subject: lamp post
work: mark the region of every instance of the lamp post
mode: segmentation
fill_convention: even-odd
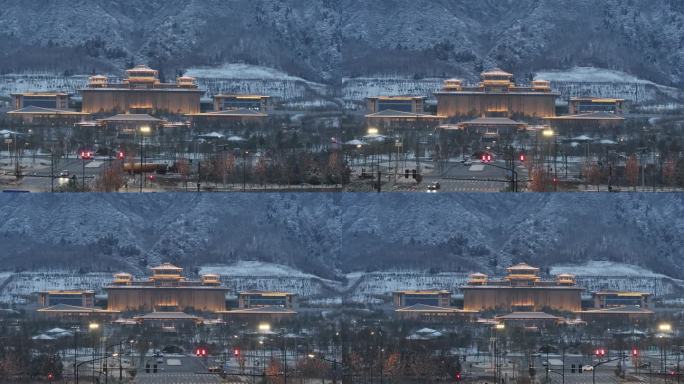
[[[90,363],[94,363],[111,357],[116,357],[120,355],[117,353],[113,353],[115,354],[94,358],[90,360],[82,362],[77,364],[75,370],[75,380],[76,384],[80,383],[79,382],[79,369],[82,365]],[[94,371],[94,364],[93,365],[93,373]],[[93,383],[94,381],[94,374],[93,376]]]
[[[249,151],[245,150],[243,152],[243,187],[242,191],[245,192],[246,190],[246,164],[249,153]]]
[[[140,188],[139,190],[141,194],[143,191],[143,184],[145,175],[144,174],[144,135],[151,133],[151,128],[148,126],[143,126],[139,128],[140,140],[140,176],[141,174],[140,183]]]
[[[89,331],[94,333],[98,331],[100,327],[99,323],[92,322],[90,323],[89,324]],[[93,362],[95,361],[95,343],[93,340],[92,347],[92,354]],[[95,368],[93,363],[92,371],[92,376],[94,382],[95,372]],[[78,364],[76,368],[77,384],[78,382]]]
[[[92,160],[93,156],[92,152],[88,151],[81,151],[80,156],[82,160],[82,189],[85,193],[85,162],[88,160]]]
[[[554,138],[554,175],[553,181],[554,187],[554,192],[557,192],[557,184],[558,180],[557,175],[557,162],[556,164],[557,156],[557,136],[555,131],[549,128],[542,131],[543,136],[549,140],[547,146],[548,150],[547,152],[550,157],[550,152],[551,140],[549,139]],[[549,171],[550,163],[547,168],[547,171]]]

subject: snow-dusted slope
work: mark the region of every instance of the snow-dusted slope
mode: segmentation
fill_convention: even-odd
[[[149,195],[71,195],[67,198],[45,194],[29,196],[0,195],[0,238],[3,244],[0,260],[6,269],[23,268],[82,266],[88,269],[129,269],[142,273],[147,265],[165,261],[178,262],[188,267],[216,264],[233,264],[242,260],[254,260],[288,266],[323,279],[344,280],[348,272],[396,269],[497,273],[512,262],[525,261],[547,268],[567,263],[581,264],[591,260],[603,260],[633,265],[676,278],[684,277],[683,259],[684,240],[678,234],[684,233],[684,197],[679,195],[585,195],[561,194],[546,195],[418,194],[327,194],[191,195],[187,194]]]
[[[19,68],[69,70],[75,73],[89,73],[93,70],[121,68],[133,62],[148,62],[162,67],[170,78],[178,70],[201,66],[217,66],[226,63],[245,62],[279,69],[291,75],[319,82],[335,83],[343,77],[355,77],[379,74],[400,74],[410,76],[467,76],[473,81],[483,67],[498,65],[514,71],[525,78],[534,70],[580,66],[615,68],[665,85],[682,85],[684,81],[683,6],[679,0],[575,0],[570,6],[566,0],[384,0],[370,1],[348,0],[125,0],[31,0],[0,0],[0,71],[15,71]]]

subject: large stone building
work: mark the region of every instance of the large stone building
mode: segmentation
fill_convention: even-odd
[[[218,275],[209,274],[201,276],[200,281],[191,281],[182,276],[183,269],[170,264],[166,263],[159,266],[151,268],[152,274],[147,280],[135,281],[130,274],[124,273],[116,274],[113,282],[106,288],[108,296],[108,309],[112,311],[127,312],[197,312],[218,313],[226,310],[226,294],[228,289],[223,286]]]
[[[583,289],[577,286],[573,275],[565,274],[558,275],[554,280],[543,281],[539,275],[539,269],[523,263],[507,268],[508,275],[503,280],[489,280],[485,274],[471,274],[468,285],[461,288],[464,294],[464,310],[481,312],[491,310],[499,312],[534,311],[538,312],[548,309],[560,311],[575,312],[581,310],[581,294]]]
[[[514,84],[513,75],[498,69],[482,72],[481,77],[482,81],[476,86],[464,86],[461,80],[455,79],[446,80],[442,90],[435,93],[438,102],[437,115],[448,118],[481,117],[505,117],[517,119],[522,118],[543,118],[556,115],[555,102],[560,95],[552,91],[548,81],[536,80],[529,86],[521,86]]]
[[[182,76],[177,79],[175,83],[160,83],[158,71],[144,66],[138,66],[126,71],[126,76],[122,83],[110,83],[107,77],[99,75],[90,77],[87,87],[80,90],[83,99],[82,104],[82,112],[96,114],[135,113],[142,113],[157,114],[161,113],[176,114],[195,114],[200,112],[200,99],[204,92],[199,90],[194,78]]]

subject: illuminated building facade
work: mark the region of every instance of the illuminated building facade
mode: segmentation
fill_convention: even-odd
[[[556,115],[555,108],[555,102],[559,95],[551,90],[550,82],[543,80],[534,80],[530,86],[519,86],[514,83],[512,74],[503,71],[499,69],[495,69],[481,73],[481,81],[477,86],[471,87],[464,86],[460,80],[456,79],[446,80],[441,91],[435,93],[438,102],[437,115],[449,118],[476,117],[540,118]]]
[[[270,96],[252,95],[221,94],[214,96],[214,111],[243,110],[250,110],[264,113],[268,113],[271,108]]]
[[[182,268],[166,263],[159,266],[151,268],[152,274],[147,280],[139,281],[134,280],[130,274],[124,273],[116,274],[112,283],[106,287],[108,295],[108,309],[112,311],[127,312],[180,312],[184,311],[218,313],[226,310],[225,299],[227,288],[223,287],[218,275],[209,274],[201,276],[200,281],[191,281],[182,276]]]
[[[57,305],[65,305],[88,308],[94,307],[94,298],[95,294],[94,291],[62,290],[57,290],[53,291],[44,291],[38,293],[38,305],[41,307],[49,307]]]
[[[245,292],[240,292],[238,298],[239,308],[244,309],[266,307],[274,307],[293,308],[295,304],[295,294],[284,292],[251,291],[247,291]]]
[[[419,304],[438,307],[449,307],[451,299],[450,292],[445,290],[407,290],[403,291],[399,291],[393,292],[393,301],[396,308],[408,307]]]
[[[571,115],[600,112],[622,115],[624,112],[624,107],[625,99],[608,98],[584,97],[575,97],[569,99],[569,114]]]
[[[379,112],[391,110],[391,111],[402,112],[417,114],[422,114],[424,111],[424,97],[418,96],[379,96],[377,97],[371,97],[367,98],[367,108],[369,114],[374,114]]]
[[[627,306],[632,306],[647,309],[651,306],[649,300],[651,293],[637,292],[615,291],[600,291],[592,294],[594,302],[594,308],[598,309],[622,307]]]
[[[82,112],[97,114],[132,113],[145,113],[192,114],[200,112],[200,99],[204,92],[198,89],[194,78],[184,76],[177,78],[176,83],[160,83],[158,71],[144,66],[138,66],[126,71],[126,78],[119,84],[109,83],[108,78],[100,75],[91,77],[86,88],[80,90],[83,99],[82,106]]]
[[[54,93],[33,92],[29,93],[20,93],[12,94],[14,109],[19,110],[24,108],[33,106],[34,107],[59,110],[67,110],[69,107],[69,95],[65,93]]]
[[[503,312],[530,311],[538,312],[547,309],[573,312],[581,310],[581,294],[583,289],[577,286],[573,275],[566,274],[558,275],[555,280],[545,281],[540,278],[538,268],[522,263],[507,268],[508,275],[503,280],[489,280],[485,274],[472,274],[466,286],[460,288],[464,294],[464,310],[477,312],[492,310]]]

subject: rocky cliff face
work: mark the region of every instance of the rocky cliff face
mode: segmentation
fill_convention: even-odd
[[[179,263],[187,268],[209,264],[232,264],[241,260],[256,260],[286,265],[326,279],[339,279],[348,272],[403,269],[462,272],[477,271],[495,273],[514,262],[525,261],[542,267],[599,260],[628,263],[676,278],[684,278],[682,264],[684,241],[677,233],[684,233],[684,197],[677,195],[569,195],[449,194],[439,195],[400,194],[353,194],[193,195],[187,194],[135,195],[81,195],[59,196],[44,194],[32,196],[0,196],[0,264],[4,270],[83,267],[88,270],[123,269],[142,272],[147,265],[167,261]]]
[[[386,0],[370,1],[348,0],[43,0],[0,0],[0,71],[15,71],[27,68],[83,72],[122,68],[129,64],[142,61],[165,69],[167,76],[193,65],[218,65],[229,62],[243,62],[273,67],[310,80],[333,82],[344,76],[391,74],[410,76],[456,75],[472,78],[483,68],[496,65],[512,70],[522,77],[535,70],[581,66],[592,66],[622,70],[659,83],[681,86],[684,80],[684,3],[678,0],[486,0]]]

